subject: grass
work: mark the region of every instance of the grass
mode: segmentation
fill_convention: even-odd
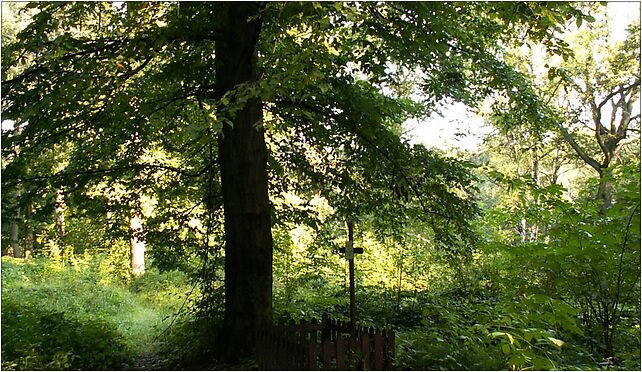
[[[172,317],[181,307],[190,288],[186,275],[178,272],[160,273],[154,269],[129,283],[121,281],[110,270],[104,270],[106,257],[95,257],[64,264],[51,259],[37,258],[29,262],[2,256],[2,369],[146,369],[157,368],[158,359],[154,355],[159,349],[160,342],[158,337],[171,322]]]

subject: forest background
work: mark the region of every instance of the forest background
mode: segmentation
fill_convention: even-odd
[[[346,246],[348,225],[354,227],[354,244],[365,252],[356,256],[357,312],[360,325],[391,327],[397,331],[396,361],[399,369],[640,369],[640,3],[631,3],[623,37],[615,41],[607,5],[594,3],[246,3],[2,3],[2,369],[137,369],[254,368],[251,331],[273,321],[320,318],[324,313],[346,321],[349,315],[347,262],[339,248]],[[478,148],[465,150],[428,148],[407,137],[408,123],[424,122],[451,101],[465,106],[492,128]]]

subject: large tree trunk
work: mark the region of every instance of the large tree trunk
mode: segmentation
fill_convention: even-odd
[[[226,336],[223,353],[228,360],[251,355],[254,347],[254,331],[272,322],[272,244],[270,207],[268,195],[267,162],[267,153],[262,122],[262,106],[259,100],[250,98],[240,110],[228,117],[233,125],[224,124],[219,140],[219,157],[223,195],[225,223],[225,314],[224,327]],[[225,21],[216,42],[216,94],[219,98],[239,84],[256,80],[257,53],[256,46],[261,27],[261,20],[258,16],[260,7],[254,3],[222,4]]]

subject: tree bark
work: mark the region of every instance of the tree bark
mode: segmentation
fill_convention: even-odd
[[[232,114],[221,113],[233,124],[224,124],[218,143],[225,221],[225,304],[224,325],[225,343],[222,351],[224,359],[233,360],[250,355],[254,348],[254,332],[272,322],[272,246],[270,206],[268,195],[267,160],[267,150],[264,137],[262,106],[260,100],[251,97],[238,111]],[[257,80],[257,41],[261,29],[260,6],[254,3],[237,3],[233,4],[222,4],[221,9],[224,13],[224,23],[216,40],[216,95],[218,99],[240,84]]]
[[[136,277],[145,273],[145,259],[144,255],[145,251],[145,243],[143,237],[143,230],[142,221],[138,212],[133,212],[130,221],[130,256],[131,276]]]

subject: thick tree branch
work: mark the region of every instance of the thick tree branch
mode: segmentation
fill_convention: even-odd
[[[182,169],[164,165],[156,164],[135,164],[124,166],[109,168],[103,168],[84,170],[72,170],[62,171],[52,175],[21,178],[15,181],[6,183],[4,187],[13,187],[28,182],[68,178],[77,176],[99,174],[106,174],[122,172],[132,170],[140,171],[147,170],[161,170],[173,172],[189,178],[195,178],[201,176],[207,172],[215,164],[211,163],[194,174]]]
[[[590,165],[593,168],[600,174],[602,173],[602,168],[600,164],[595,160],[590,157],[579,145],[565,127],[560,123],[558,126],[565,140],[574,150],[586,164]]]
[[[125,40],[111,40],[111,43],[98,47],[82,50],[64,55],[58,59],[61,61],[67,61],[75,57],[87,55],[103,51],[109,51],[114,54],[125,42]],[[38,73],[46,69],[47,65],[45,64],[41,64],[30,67],[22,73],[13,78],[2,81],[1,86],[4,92],[3,96],[5,96],[12,88],[15,84],[31,78]],[[22,53],[21,56],[26,52],[26,48]],[[96,44],[96,39],[92,41]]]
[[[600,148],[606,159],[609,157],[609,150],[606,146],[603,136],[608,133],[606,129],[602,124],[602,116],[601,107],[596,103],[595,98],[595,94],[593,88],[587,84],[585,95],[585,100],[589,105],[591,111],[593,122],[593,133]]]
[[[617,104],[615,101],[611,100],[611,115],[609,124],[610,128],[610,133],[615,136],[616,130],[616,121],[617,109],[620,104],[622,100],[620,100]]]
[[[599,110],[611,100],[611,98],[612,98],[618,94],[625,92],[630,89],[635,87],[639,87],[641,82],[639,78],[636,81],[629,85],[625,86],[620,86],[620,89],[618,89],[610,93],[597,105],[597,109]]]
[[[631,90],[631,94],[627,102],[625,95],[621,99],[621,104],[622,114],[619,125],[616,132],[620,139],[624,139],[626,137],[626,133],[631,122],[632,122],[636,116],[632,117],[633,105],[638,98],[640,90],[638,85],[638,87]],[[640,117],[638,113],[637,117]]]

